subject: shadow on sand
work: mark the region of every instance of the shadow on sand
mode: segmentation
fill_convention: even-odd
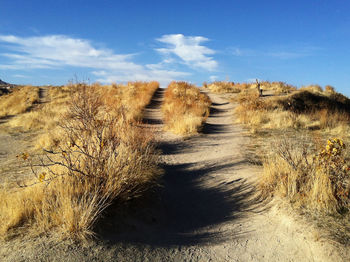
[[[260,212],[257,207],[259,202],[253,195],[255,191],[253,186],[242,179],[238,179],[227,182],[218,183],[211,187],[203,186],[203,180],[213,172],[237,166],[243,163],[227,163],[221,166],[216,165],[198,169],[192,169],[195,163],[179,165],[163,165],[165,172],[163,186],[160,191],[160,198],[155,202],[153,198],[152,208],[136,206],[131,210],[132,214],[124,214],[119,217],[107,218],[109,226],[99,233],[103,239],[113,242],[136,243],[157,246],[190,245],[202,243],[219,243],[233,237],[238,238],[247,233],[241,231],[237,228],[228,232],[215,230],[215,225],[219,225],[225,222],[238,223],[240,219],[246,216],[247,212]]]
[[[161,88],[157,88],[159,89],[155,92],[149,105],[146,106],[146,110],[150,110],[154,109],[159,108],[161,107],[162,101],[164,94],[165,90]],[[162,124],[162,120],[160,119],[154,119],[146,117],[145,117],[142,119],[142,123],[146,124],[155,125]]]
[[[111,243],[136,244],[149,245],[153,247],[188,246],[199,244],[220,243],[228,239],[238,238],[248,233],[239,227],[239,221],[249,213],[263,211],[255,194],[256,190],[253,185],[242,179],[234,179],[234,172],[243,167],[248,162],[244,160],[236,161],[231,157],[218,161],[214,159],[212,163],[199,160],[192,163],[180,164],[163,164],[164,175],[162,185],[156,192],[124,207],[111,207],[105,217],[98,226],[97,232],[102,240]],[[160,143],[159,147],[165,155],[171,155],[178,154],[187,150],[197,150],[201,148],[191,143],[202,137],[198,137],[183,141],[176,141]],[[204,124],[203,134],[227,133],[230,129],[225,125]],[[160,106],[162,93],[157,92],[149,108],[154,108]],[[217,109],[211,117],[215,117],[226,110]],[[226,175],[232,173],[232,180]],[[225,223],[225,230],[219,227]]]
[[[231,158],[220,164],[199,162],[176,165],[163,165],[164,174],[162,187],[150,197],[136,203],[131,203],[121,214],[118,206],[115,213],[111,212],[102,220],[103,225],[98,232],[102,240],[112,243],[124,243],[168,247],[176,245],[181,246],[199,244],[220,243],[228,239],[238,238],[247,233],[234,226],[228,231],[217,230],[221,224],[229,221],[230,224],[239,224],[239,220],[244,217],[250,212],[263,212],[259,201],[254,195],[256,191],[254,186],[242,179],[235,179],[224,183],[217,179],[211,187],[206,184],[206,180],[213,180],[212,176],[218,176],[219,171],[224,171],[232,172],[239,169],[246,161],[233,162]]]
[[[15,115],[8,115],[6,116],[0,117],[0,124],[6,123],[8,121],[15,117]]]
[[[203,125],[202,132],[204,134],[217,134],[230,133],[230,131],[227,127],[231,125],[224,125],[214,124],[206,123]]]

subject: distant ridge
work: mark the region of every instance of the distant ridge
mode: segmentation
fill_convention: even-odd
[[[10,93],[12,88],[15,86],[10,84],[6,82],[5,82],[0,79],[0,96],[2,96],[2,95]]]
[[[0,79],[0,85],[9,85],[9,83],[5,82]]]

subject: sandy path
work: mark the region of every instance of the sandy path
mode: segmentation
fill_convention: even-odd
[[[33,134],[29,132],[20,132],[15,130],[11,130],[8,128],[4,128],[4,124],[10,119],[15,116],[6,117],[0,118],[0,184],[4,181],[14,181],[21,177],[29,171],[21,167],[21,162],[15,157],[23,152],[27,152],[31,150],[32,146]],[[35,110],[35,109],[48,101],[48,87],[39,87],[39,101],[31,106],[27,111]]]
[[[141,227],[136,221],[134,234],[127,232],[118,236],[119,240],[127,239],[128,244],[116,249],[119,257],[126,261],[331,261],[342,261],[333,251],[323,243],[315,241],[312,231],[298,224],[276,209],[269,209],[263,204],[256,200],[256,190],[253,185],[261,168],[249,164],[245,157],[246,146],[248,140],[240,126],[232,124],[232,112],[233,106],[220,96],[210,94],[213,103],[211,114],[204,127],[203,134],[189,139],[183,140],[162,132],[161,115],[157,102],[147,109],[146,118],[150,124],[158,130],[161,140],[160,146],[164,154],[163,159],[164,167],[166,171],[159,211],[151,215],[156,221],[153,225]],[[157,99],[161,101],[161,93]]]
[[[108,229],[100,232],[101,241],[82,246],[70,245],[66,242],[51,246],[45,239],[35,242],[7,243],[0,251],[0,259],[6,257],[8,261],[342,261],[335,251],[321,241],[317,241],[306,224],[302,226],[276,208],[269,209],[266,205],[257,201],[254,184],[261,168],[250,165],[244,156],[248,139],[239,125],[232,125],[232,105],[219,95],[210,95],[213,102],[211,115],[203,129],[203,134],[187,139],[183,139],[162,131],[160,106],[163,90],[159,90],[150,106],[146,109],[145,120],[146,126],[155,130],[160,139],[159,146],[163,152],[162,161],[165,173],[159,199],[152,200],[152,204],[141,208],[136,208],[133,215],[106,222],[110,223]],[[14,244],[20,248],[21,252],[12,252]]]

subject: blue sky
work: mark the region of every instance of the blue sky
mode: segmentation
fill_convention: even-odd
[[[203,81],[224,80],[243,82],[256,78],[272,81],[284,81],[298,86],[312,84],[331,85],[344,94],[350,96],[350,1],[331,0],[287,1],[278,0],[265,1],[259,0],[173,1],[99,0],[54,0],[38,1],[0,0],[0,79],[19,84],[64,84],[75,78],[85,81],[99,81],[104,83],[134,80],[159,80],[163,86],[172,80],[186,80],[200,85]]]

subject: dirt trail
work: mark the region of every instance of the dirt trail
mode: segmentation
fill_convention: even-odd
[[[47,86],[41,86],[43,87],[39,87],[39,104],[47,103],[49,100],[49,87]]]
[[[32,134],[27,132],[20,132],[10,131],[2,126],[6,123],[6,122],[16,116],[10,116],[8,117],[0,118],[0,182],[6,181],[8,180],[12,181],[19,177],[23,176],[23,173],[27,173],[27,170],[24,170],[18,166],[19,164],[18,159],[17,161],[16,156],[22,152],[27,152],[31,149],[32,145]],[[48,92],[49,87],[45,86],[39,88],[39,101],[26,110],[29,112],[36,109],[43,104],[47,103],[49,99]]]
[[[304,226],[299,225],[275,208],[270,209],[264,204],[257,201],[254,183],[262,168],[250,165],[246,158],[247,143],[248,139],[240,126],[232,124],[233,106],[225,99],[217,95],[209,94],[213,102],[210,115],[203,129],[203,134],[189,139],[184,140],[168,133],[162,132],[161,112],[159,106],[163,91],[159,91],[154,102],[146,111],[146,122],[158,130],[160,139],[160,147],[163,152],[163,166],[165,170],[164,187],[161,196],[161,206],[157,207],[161,211],[151,214],[155,221],[151,226],[147,225],[142,228],[136,221],[134,225],[135,233],[129,231],[119,235],[119,241],[125,240],[122,248],[117,248],[119,257],[126,261],[331,261],[342,261],[330,247],[321,242],[317,242],[312,232]]]
[[[52,245],[43,239],[34,243],[32,242],[9,243],[0,250],[0,259],[6,257],[8,261],[57,261],[263,261],[343,261],[329,245],[316,240],[308,226],[299,224],[276,208],[270,208],[257,200],[254,184],[261,168],[250,165],[245,156],[248,139],[240,126],[232,124],[232,113],[233,105],[219,95],[210,95],[213,102],[210,115],[203,129],[203,134],[187,139],[183,139],[162,131],[162,124],[160,108],[164,90],[159,90],[145,113],[145,126],[154,129],[160,139],[159,146],[163,153],[162,162],[165,173],[159,199],[152,200],[152,204],[141,209],[136,207],[133,216],[111,221],[108,230],[99,232],[102,240],[82,247],[65,243]],[[21,253],[12,252],[14,244],[21,248]]]

